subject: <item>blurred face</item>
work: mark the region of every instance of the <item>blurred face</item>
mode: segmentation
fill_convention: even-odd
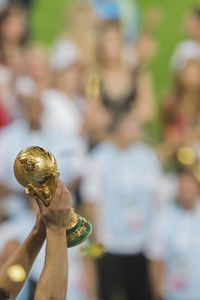
[[[26,99],[22,101],[22,110],[24,119],[29,125],[31,129],[36,130],[37,130],[41,128],[41,122],[43,110],[43,107],[40,101],[36,99]]]
[[[58,87],[67,94],[73,94],[78,92],[80,88],[81,81],[80,80],[80,74],[78,66],[75,65],[68,68],[61,73],[58,78]]]
[[[189,61],[186,65],[182,71],[180,75],[180,78],[182,82],[186,89],[188,89],[195,90],[200,88],[200,62],[194,61]]]
[[[4,21],[1,26],[1,30],[2,38],[6,40],[7,41],[16,43],[21,41],[26,31],[26,19],[24,14],[23,11],[15,11],[9,15]]]
[[[28,52],[27,59],[27,69],[31,76],[37,81],[42,81],[46,79],[49,75],[49,69],[47,53],[42,49],[38,48],[34,48],[36,49],[32,49]]]
[[[102,45],[100,50],[101,52],[100,54],[105,62],[113,62],[118,61],[121,57],[122,43],[120,31],[114,28],[109,28],[103,35],[101,41]]]
[[[141,63],[145,63],[149,62],[150,59],[157,54],[158,49],[158,45],[159,46],[157,42],[151,35],[144,34],[142,35],[141,35],[137,43],[137,46],[139,58]]]
[[[124,117],[117,126],[114,134],[122,148],[125,147],[125,148],[129,146],[132,143],[139,138],[141,131],[141,122],[135,116],[131,114],[132,115],[127,115],[127,117]]]
[[[199,192],[200,192],[198,183],[189,175],[188,174],[184,174],[180,176],[179,181],[178,199],[182,206],[187,209],[192,209],[195,205],[199,196]]]
[[[187,16],[185,22],[186,34],[187,32],[188,36],[194,39],[198,39],[200,36],[200,32],[199,34],[200,28],[200,21],[198,17],[193,14],[191,14]]]
[[[110,98],[114,100],[112,101],[118,101],[118,99],[122,98],[122,99],[132,91],[136,83],[134,81],[133,75],[128,68],[124,69],[119,71],[121,72],[111,72],[110,74],[106,75],[104,75],[104,81],[103,85],[106,92]]]

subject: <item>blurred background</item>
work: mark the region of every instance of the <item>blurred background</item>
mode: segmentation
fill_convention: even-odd
[[[200,300],[200,294],[200,238],[200,47],[200,1],[184,0],[173,1],[145,0],[56,0],[0,0],[0,267],[23,241],[34,223],[37,205],[29,199],[14,178],[13,165],[16,156],[20,150],[27,146],[38,145],[51,151],[56,157],[61,178],[69,188],[73,196],[73,208],[92,222],[94,230],[90,239],[79,246],[69,250],[69,269],[68,300]],[[45,247],[43,248],[32,270],[26,285],[17,300],[32,300],[44,260]]]

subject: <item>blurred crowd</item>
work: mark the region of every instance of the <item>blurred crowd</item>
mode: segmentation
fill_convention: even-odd
[[[199,260],[200,246],[200,35],[200,6],[190,10],[184,21],[185,39],[176,46],[169,63],[173,78],[171,88],[163,98],[159,110],[156,102],[152,75],[149,66],[160,50],[153,33],[161,25],[162,13],[158,8],[149,9],[145,26],[141,27],[139,6],[136,0],[107,0],[73,1],[64,15],[60,34],[50,47],[32,41],[28,17],[31,1],[5,1],[0,2],[0,266],[13,253],[26,236],[33,224],[37,213],[37,205],[26,197],[22,187],[16,182],[13,171],[14,160],[19,151],[28,146],[37,145],[50,150],[56,157],[61,178],[69,188],[73,196],[73,207],[93,223],[93,233],[90,239],[80,246],[69,250],[69,269],[68,300],[200,300],[200,264]],[[44,253],[43,249],[32,270],[29,279],[18,300],[32,300],[36,284],[43,265]],[[162,141],[156,145],[149,145],[145,138],[144,130],[158,115],[163,123]]]

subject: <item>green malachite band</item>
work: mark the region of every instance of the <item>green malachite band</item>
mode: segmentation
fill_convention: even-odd
[[[73,227],[70,229],[66,231],[67,235],[71,234],[75,231],[80,227],[82,222],[81,223],[81,219],[79,216],[77,224]]]
[[[80,226],[83,226],[84,226],[84,229],[83,233],[80,236],[70,239],[70,235],[68,235],[67,244],[68,248],[76,246],[80,244],[91,234],[92,230],[92,226],[88,221],[84,220],[84,225],[83,224],[83,223],[82,221]]]

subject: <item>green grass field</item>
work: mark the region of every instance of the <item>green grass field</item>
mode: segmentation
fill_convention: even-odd
[[[153,75],[155,84],[156,100],[158,105],[162,99],[162,96],[171,84],[171,77],[169,63],[170,56],[177,42],[181,40],[184,36],[183,27],[183,19],[189,9],[196,5],[200,5],[200,0],[138,0],[141,10],[142,22],[144,22],[145,12],[152,6],[159,7],[163,13],[163,21],[157,30],[155,36],[158,42],[159,48],[158,54],[153,61],[150,67]],[[31,17],[33,39],[37,41],[42,41],[48,44],[52,42],[60,30],[62,17],[68,3],[74,0],[35,0],[35,5]],[[156,121],[151,128],[152,132],[152,136],[159,136],[155,131],[160,131],[160,122]]]

